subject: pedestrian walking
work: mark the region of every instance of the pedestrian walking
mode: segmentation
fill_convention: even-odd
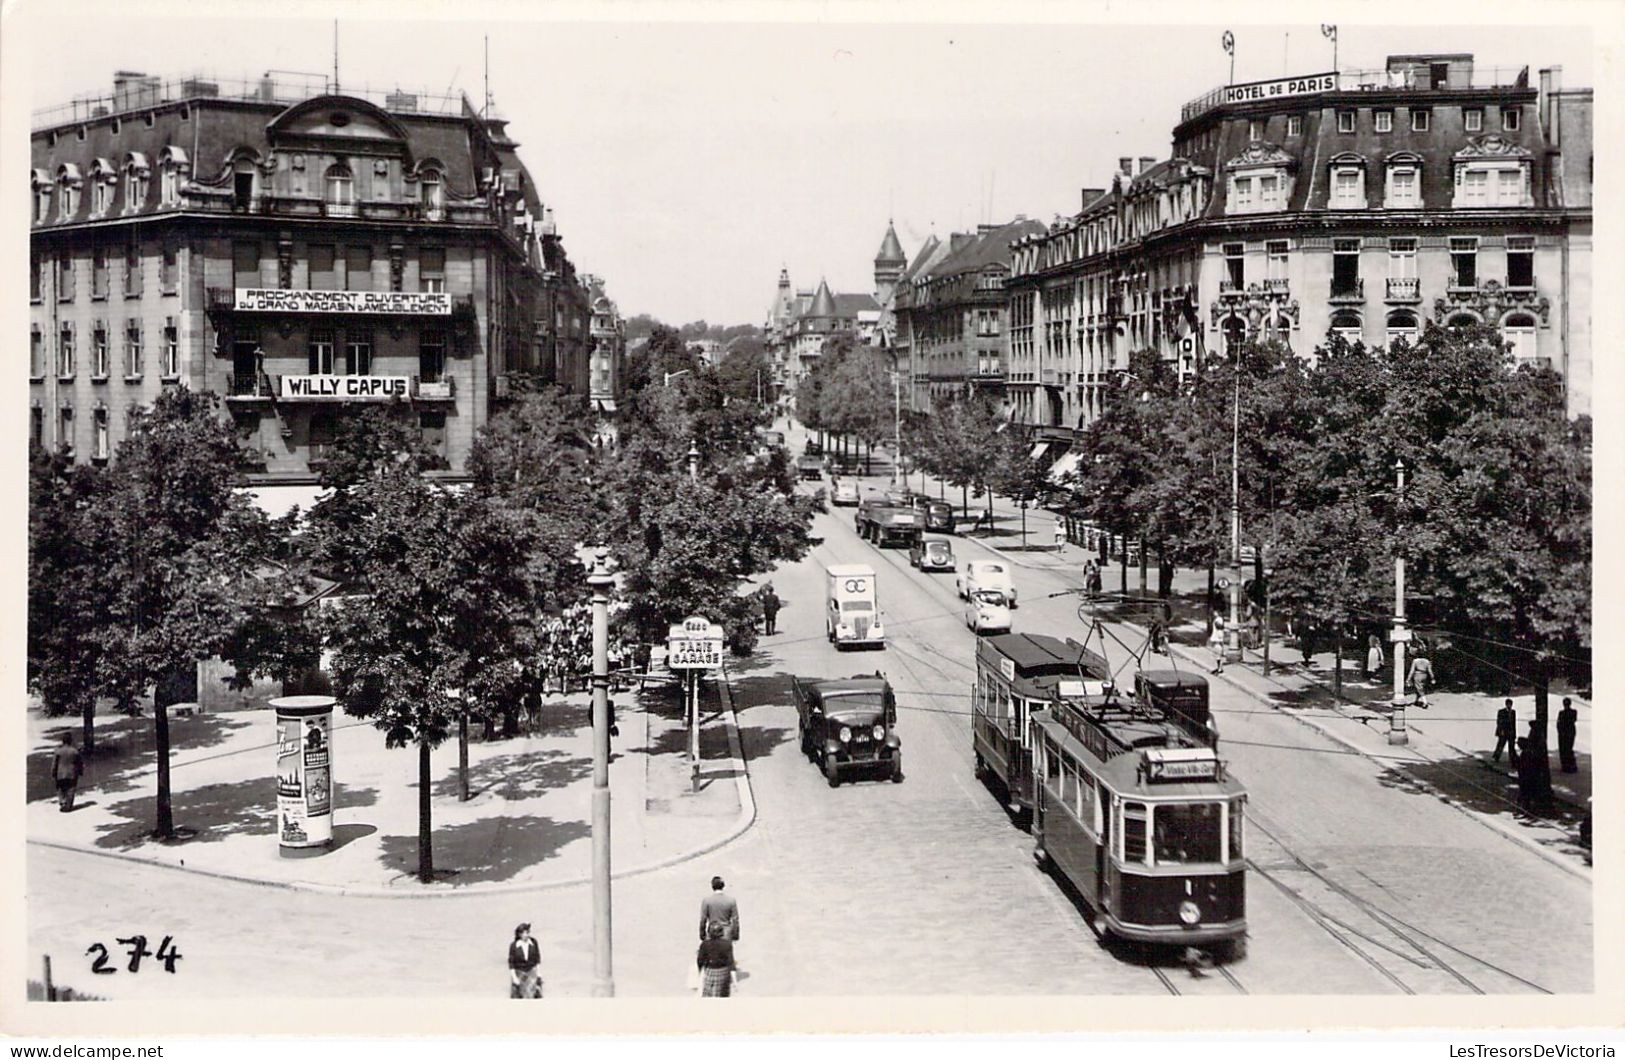
[[[1208,646],[1213,655],[1214,666],[1210,673],[1218,674],[1223,672],[1226,651],[1224,618],[1220,617],[1215,617],[1208,641]]]
[[[530,923],[522,922],[514,929],[514,937],[508,951],[508,965],[510,972],[510,999],[542,998],[543,994],[543,985],[539,975],[539,944],[530,934]]]
[[[1427,695],[1434,681],[1434,675],[1431,663],[1423,652],[1420,642],[1418,642],[1418,651],[1410,667],[1408,682],[1414,693],[1416,705],[1423,709],[1428,709]]]
[[[62,736],[61,743],[52,755],[52,776],[58,790],[59,812],[72,812],[78,784],[83,771],[83,762],[80,752],[74,744],[72,734],[64,732]]]
[[[1380,638],[1375,634],[1371,634],[1368,639],[1368,650],[1366,660],[1366,670],[1368,679],[1375,677],[1379,677],[1385,665],[1385,653]]]
[[[1054,533],[1054,546],[1057,553],[1062,551],[1066,542],[1066,531],[1063,523],[1057,522]]]
[[[1570,697],[1564,697],[1562,707],[1557,715],[1556,724],[1561,771],[1568,774],[1577,773],[1577,762],[1575,752],[1575,744],[1577,720],[1577,714]]]
[[[1518,754],[1516,728],[1516,715],[1512,699],[1507,698],[1497,713],[1495,727],[1496,744],[1491,760],[1499,762],[1504,747],[1509,751],[1514,767],[1518,762]]]
[[[696,957],[696,964],[700,979],[699,988],[701,997],[730,997],[736,970],[736,963],[732,942],[726,938],[723,923],[711,921],[699,946]]]
[[[724,893],[725,883],[722,877],[714,876],[711,881],[712,893],[702,900],[699,930],[702,941],[709,937],[708,932],[712,924],[720,925],[729,941],[738,941],[740,934],[740,919],[736,900],[730,895]]]
[[[776,621],[782,602],[776,593],[772,583],[768,582],[762,590],[760,599],[764,620],[765,634],[770,636],[776,634]]]

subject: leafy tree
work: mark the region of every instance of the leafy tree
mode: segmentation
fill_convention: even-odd
[[[267,546],[267,520],[233,485],[240,453],[233,431],[220,415],[217,396],[181,388],[163,392],[153,406],[132,412],[129,436],[118,449],[104,503],[89,513],[91,539],[101,546],[107,583],[105,620],[98,624],[102,685],[122,702],[135,703],[152,687],[157,761],[156,835],[167,838],[175,834],[170,796],[168,708],[192,683],[197,662],[220,654],[243,619],[262,603],[252,569]]]
[[[109,489],[106,473],[97,467],[74,464],[67,456],[35,447],[30,457],[27,679],[29,689],[40,697],[48,716],[78,713],[82,720],[82,744],[86,754],[94,752],[94,722],[101,669],[99,627],[106,615],[105,542],[91,537],[99,523],[86,515],[103,504]]]
[[[720,385],[732,401],[767,405],[772,399],[772,369],[763,343],[759,339],[745,338],[734,344],[723,357],[717,369]]]
[[[628,353],[624,378],[625,391],[630,395],[650,387],[666,385],[667,376],[682,371],[693,373],[698,371],[702,363],[682,340],[677,331],[664,325],[653,326],[647,343]]]

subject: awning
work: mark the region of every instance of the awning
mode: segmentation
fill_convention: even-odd
[[[1062,485],[1066,476],[1075,469],[1082,459],[1082,453],[1073,451],[1062,455],[1050,468],[1047,476],[1049,481],[1057,485]]]
[[[256,487],[246,487],[242,489],[259,508],[272,518],[285,517],[296,505],[306,516],[317,502],[325,497],[329,491],[323,487],[312,485],[272,485]]]
[[[1033,445],[1028,458],[1035,460],[1041,460],[1051,443],[1044,441],[1039,441]]]

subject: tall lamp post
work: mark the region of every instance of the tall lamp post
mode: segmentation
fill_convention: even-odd
[[[893,370],[892,377],[894,392],[894,455],[892,481],[894,485],[898,482],[902,457],[902,452],[900,438],[900,374]]]
[[[1405,564],[1403,552],[1396,533],[1395,548],[1395,589],[1393,631],[1392,635],[1394,664],[1392,707],[1388,740],[1391,745],[1408,744],[1405,714],[1405,666],[1406,646],[1411,638],[1405,614]],[[1396,532],[1405,483],[1405,466],[1402,459],[1397,459],[1394,467],[1397,477],[1396,504]]]
[[[688,723],[688,740],[691,769],[691,790],[698,792],[700,785],[700,767],[699,672],[691,669],[684,672],[685,713]],[[700,453],[695,442],[691,442],[687,460],[691,483],[697,485]]]
[[[593,621],[592,732],[593,743],[592,830],[592,900],[594,919],[594,973],[593,996],[614,997],[612,945],[609,753],[608,648],[608,611],[609,593],[614,581],[609,570],[606,551],[597,550],[587,583],[592,592]]]
[[[1242,363],[1240,345],[1237,344],[1234,357],[1232,462],[1231,503],[1230,507],[1232,544],[1231,569],[1229,592],[1229,620],[1226,632],[1226,657],[1239,662],[1242,654],[1240,620],[1241,559],[1239,501],[1239,395]]]

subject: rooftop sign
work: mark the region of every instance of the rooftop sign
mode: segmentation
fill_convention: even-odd
[[[249,312],[289,312],[412,315],[451,315],[451,294],[442,292],[388,292],[236,288],[234,310]]]
[[[1332,91],[1337,90],[1337,75],[1332,72],[1225,86],[1222,90],[1222,102],[1226,104],[1259,101]]]

